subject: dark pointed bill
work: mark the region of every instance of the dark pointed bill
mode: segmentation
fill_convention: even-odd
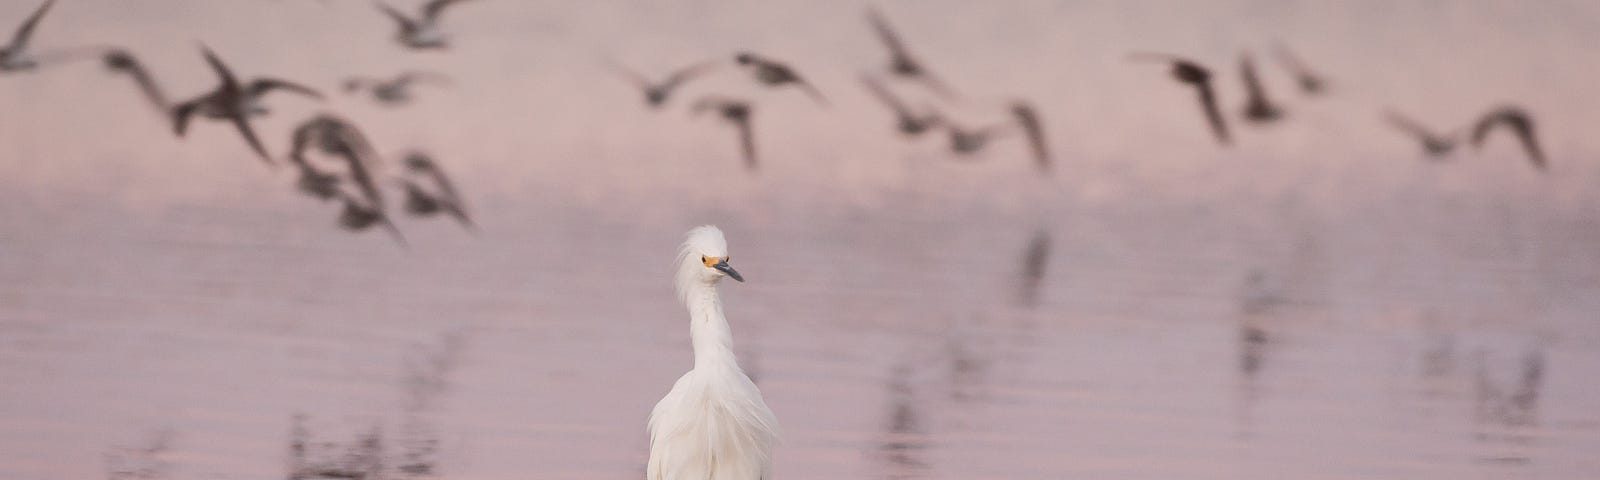
[[[744,280],[741,275],[728,264],[726,259],[723,259],[713,264],[713,268],[727,275],[737,281],[744,282]]]

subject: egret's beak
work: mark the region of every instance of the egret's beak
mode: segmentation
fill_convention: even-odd
[[[727,263],[726,259],[722,259],[712,265],[712,268],[722,272],[737,281],[742,282],[744,281],[741,275]]]

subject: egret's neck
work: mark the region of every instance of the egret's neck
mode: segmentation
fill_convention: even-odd
[[[690,332],[695,358],[695,369],[731,368],[735,370],[739,369],[732,347],[731,330],[723,314],[720,300],[714,284],[697,282],[685,290],[684,299],[690,314],[691,324]]]

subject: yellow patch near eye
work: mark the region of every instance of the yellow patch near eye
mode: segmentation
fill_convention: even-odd
[[[721,260],[719,257],[707,256],[703,256],[703,262],[706,267],[712,267]]]

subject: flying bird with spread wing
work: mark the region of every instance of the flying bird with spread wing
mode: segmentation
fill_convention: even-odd
[[[612,70],[626,79],[642,92],[647,106],[653,109],[658,109],[666,104],[672,94],[686,82],[710,72],[716,68],[716,62],[706,61],[690,65],[674,71],[659,81],[653,80],[631,69],[615,64],[611,65]]]
[[[313,89],[288,81],[270,78],[257,78],[246,84],[241,82],[213,51],[202,45],[204,57],[221,82],[213,91],[173,106],[170,113],[176,135],[181,137],[185,134],[190,118],[195,115],[232,122],[254,151],[268,164],[273,164],[272,159],[254,131],[249,121],[250,117],[265,114],[269,111],[260,103],[263,97],[274,90],[282,90],[299,94],[320,100],[323,96]]]
[[[751,71],[755,79],[760,83],[774,88],[786,85],[792,85],[804,91],[820,104],[827,105],[827,100],[815,87],[803,78],[792,68],[786,64],[748,52],[742,52],[735,55],[735,62]]]
[[[706,97],[698,100],[692,107],[692,112],[697,115],[707,111],[714,111],[725,121],[736,127],[739,132],[741,150],[747,169],[754,170],[758,168],[757,152],[754,140],[752,122],[753,107],[747,100],[719,97]]]
[[[450,6],[468,1],[469,0],[430,0],[422,6],[420,14],[416,16],[409,15],[379,0],[374,0],[377,8],[395,21],[398,29],[395,38],[401,45],[414,50],[444,49],[449,47],[449,39],[440,26],[440,21],[443,11]]]
[[[1472,129],[1471,142],[1474,148],[1481,148],[1491,130],[1508,130],[1518,138],[1531,163],[1538,169],[1542,171],[1547,169],[1547,162],[1537,139],[1534,122],[1530,114],[1520,107],[1512,106],[1500,106],[1483,115],[1475,124]]]
[[[1181,83],[1191,86],[1197,91],[1200,104],[1213,133],[1221,144],[1229,145],[1231,141],[1225,120],[1219,110],[1213,84],[1211,71],[1197,62],[1173,55],[1145,53],[1135,53],[1130,58],[1136,61],[1154,61],[1170,64],[1173,77]]]
[[[932,73],[919,58],[910,53],[903,40],[891,26],[885,16],[877,8],[869,8],[867,15],[868,22],[890,53],[888,72],[896,76],[921,82],[940,95],[950,99],[956,97],[955,92],[937,76]]]

